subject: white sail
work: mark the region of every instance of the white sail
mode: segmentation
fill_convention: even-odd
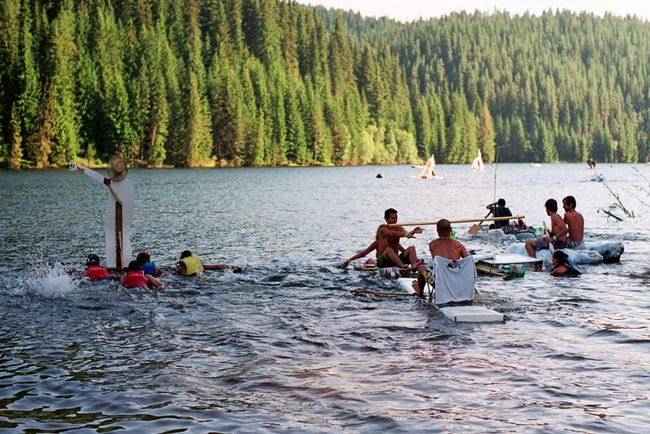
[[[480,149],[479,148],[477,157],[473,161],[471,166],[472,170],[479,172],[483,172],[484,170],[484,165]]]
[[[423,169],[417,177],[417,178],[424,179],[432,179],[436,177],[434,168],[435,166],[435,159],[433,153],[432,155]]]

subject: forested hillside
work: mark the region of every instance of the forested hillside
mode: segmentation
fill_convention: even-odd
[[[438,163],[468,163],[480,148],[487,162],[492,161],[499,146],[499,161],[529,162],[584,161],[590,156],[599,162],[647,162],[650,152],[650,23],[636,19],[550,11],[540,16],[468,13],[405,24],[386,19],[366,19],[357,14],[270,0],[3,0],[0,5],[0,160],[8,167],[56,167],[78,158],[104,161],[119,147],[133,164],[188,166],[336,165],[411,163],[435,155]]]

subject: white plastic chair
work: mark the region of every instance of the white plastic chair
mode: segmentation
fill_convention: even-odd
[[[444,305],[450,303],[457,303],[472,302],[474,298],[476,275],[476,270],[473,256],[468,256],[459,260],[455,261],[436,256],[433,262],[433,269],[435,288],[434,303],[437,305]]]

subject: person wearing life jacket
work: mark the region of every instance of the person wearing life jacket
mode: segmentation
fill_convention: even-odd
[[[86,260],[86,269],[80,272],[79,275],[82,277],[86,277],[92,280],[108,279],[113,277],[109,273],[104,267],[100,265],[100,259],[98,255],[94,254],[89,254]],[[76,269],[71,269],[70,272],[76,272]]]
[[[231,269],[235,272],[240,272],[244,270],[240,267],[223,264],[207,265],[203,265],[199,257],[188,250],[186,250],[181,253],[179,262],[177,265],[177,273],[182,275],[189,276],[195,275],[199,272],[202,272],[206,270],[220,270]]]
[[[126,288],[133,288],[138,287],[146,289],[152,286],[160,290],[164,290],[164,284],[152,276],[144,273],[137,261],[134,260],[129,263],[128,272],[120,278],[120,283]]]
[[[155,277],[162,276],[168,274],[167,272],[157,267],[153,261],[151,261],[150,255],[146,252],[141,252],[137,254],[136,260],[141,268],[145,273]]]
[[[180,256],[180,260],[177,266],[177,271],[179,274],[189,276],[197,274],[197,272],[203,272],[205,269],[200,260],[198,256],[194,255],[190,250],[184,250]]]

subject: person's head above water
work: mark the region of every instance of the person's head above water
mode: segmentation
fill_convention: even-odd
[[[86,260],[86,265],[89,266],[96,266],[100,265],[100,258],[95,254],[89,254]]]

